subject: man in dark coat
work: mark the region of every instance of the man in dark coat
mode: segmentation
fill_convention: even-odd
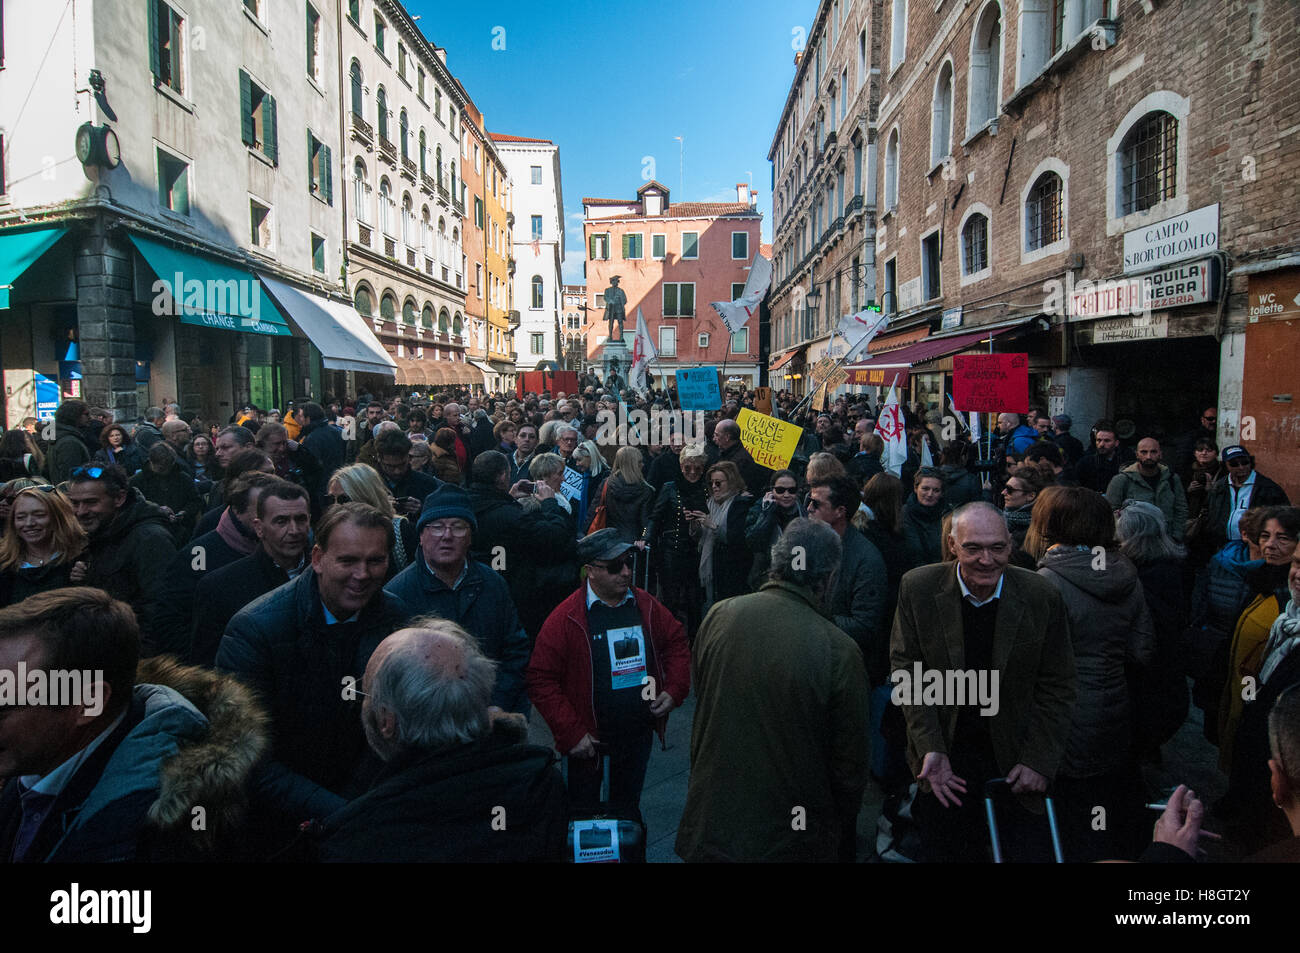
[[[66,481],[74,469],[90,462],[98,447],[90,443],[82,429],[90,420],[89,408],[83,401],[70,400],[61,404],[56,412],[54,427],[55,438],[47,457],[48,473],[53,483],[57,484]]]
[[[356,691],[374,647],[405,622],[409,614],[401,600],[382,592],[394,533],[392,521],[367,504],[352,502],[331,507],[317,528],[311,571],[254,601],[232,619],[217,651],[216,669],[231,672],[258,693],[268,709],[272,725],[271,757],[254,780],[253,801],[258,808],[276,816],[280,835],[290,835],[302,821],[327,817],[367,787],[366,743],[360,724],[359,695]]]
[[[81,526],[88,535],[88,548],[76,563],[87,566],[81,584],[102,589],[133,607],[145,638],[152,631],[159,606],[159,583],[165,568],[176,551],[171,532],[171,522],[161,508],[147,501],[137,489],[130,487],[127,475],[119,465],[76,469],[71,477],[67,494]]]
[[[336,470],[345,465],[346,447],[341,433],[327,421],[323,408],[318,403],[308,402],[301,409],[306,422],[299,435],[298,442],[310,452],[320,465],[322,486],[327,487],[330,478]]]
[[[756,593],[729,599],[712,609],[694,641],[698,699],[691,740],[691,769],[685,807],[676,839],[676,853],[687,861],[852,861],[857,819],[867,781],[868,688],[858,647],[824,612],[841,560],[841,540],[827,527],[801,517],[791,522],[774,548],[771,579]]]
[[[740,441],[740,427],[734,420],[724,419],[717,422],[713,435],[713,442],[718,449],[718,457],[714,462],[730,462],[736,465],[749,493],[757,498],[763,495],[770,472],[767,468],[757,464]]]
[[[1111,481],[1123,467],[1135,461],[1132,452],[1120,446],[1113,424],[1108,421],[1099,421],[1094,432],[1094,448],[1083,455],[1076,467],[1075,475],[1081,486],[1104,494]]]
[[[142,654],[146,656],[168,653],[185,657],[189,654],[191,635],[196,616],[200,618],[205,614],[204,604],[196,600],[196,589],[201,578],[253,553],[258,543],[253,525],[261,491],[283,481],[271,474],[255,471],[236,477],[228,491],[229,502],[215,528],[198,536],[174,554],[157,584],[158,607],[153,626],[143,633]]]
[[[497,717],[491,707],[494,670],[472,636],[451,621],[438,619],[418,628],[403,629],[384,640],[372,655],[365,669],[361,718],[368,743],[384,764],[372,788],[323,822],[318,837],[318,856],[323,861],[444,862],[533,862],[562,860],[567,826],[563,786],[549,749],[525,743],[527,725],[517,716]]]
[[[382,433],[375,438],[376,467],[388,490],[395,500],[397,513],[413,519],[421,512],[425,498],[444,483],[440,478],[412,469],[410,461],[411,440],[399,430],[390,430]]]
[[[1207,495],[1206,508],[1208,512],[1206,532],[1214,551],[1228,541],[1241,538],[1238,522],[1242,513],[1251,508],[1273,506],[1289,506],[1290,501],[1286,493],[1277,483],[1255,470],[1253,456],[1240,445],[1233,445],[1224,448],[1220,455],[1228,472],[1211,486]]]
[[[808,504],[809,518],[830,526],[841,539],[842,560],[827,606],[835,624],[858,644],[864,660],[879,648],[880,641],[889,638],[882,625],[887,610],[886,601],[887,570],[881,552],[849,522],[858,511],[861,495],[852,478],[845,476],[816,481],[810,487]]]
[[[523,677],[529,654],[529,638],[521,625],[505,580],[488,566],[468,558],[473,531],[478,527],[467,493],[459,487],[445,484],[428,497],[417,525],[421,549],[411,563],[388,583],[384,591],[401,599],[415,616],[429,615],[453,621],[472,634],[487,657],[497,664],[496,682],[490,703],[501,711],[526,714],[530,711]]]
[[[310,503],[305,488],[277,479],[257,493],[252,528],[259,542],[253,552],[201,577],[194,592],[194,604],[202,608],[193,614],[193,626],[189,643],[188,660],[194,664],[213,666],[220,641],[229,622],[239,611],[262,595],[298,577],[309,566],[310,534]]]
[[[517,501],[529,496],[517,482],[512,486],[507,483],[509,464],[505,456],[497,451],[486,451],[476,459],[472,468],[469,495],[478,528],[473,537],[471,555],[476,560],[498,568],[506,580],[526,631],[533,639],[557,602],[551,603],[553,591],[577,585],[576,535],[572,518],[560,507],[550,486],[539,480],[532,495],[539,503],[527,512]]]

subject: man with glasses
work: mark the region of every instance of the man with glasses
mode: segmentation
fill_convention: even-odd
[[[1241,538],[1239,523],[1242,513],[1251,508],[1273,506],[1290,506],[1290,501],[1284,490],[1275,482],[1255,470],[1253,456],[1241,445],[1231,445],[1223,449],[1221,458],[1227,470],[1226,475],[1218,479],[1208,492],[1206,506],[1209,513],[1209,532],[1215,551],[1227,542]]]
[[[529,657],[529,639],[519,620],[506,580],[491,568],[468,557],[477,523],[468,493],[459,487],[445,483],[426,498],[417,526],[421,554],[387,584],[384,591],[403,600],[413,614],[452,620],[473,635],[485,655],[497,663],[497,675],[491,703],[497,712],[530,713],[523,674]]]
[[[551,729],[557,750],[568,756],[569,801],[581,810],[597,805],[602,781],[601,757],[610,757],[609,808],[615,813],[639,817],[639,802],[655,730],[663,741],[668,714],[684,700],[690,688],[690,655],[683,627],[663,604],[632,584],[635,545],[611,527],[586,536],[578,544],[579,561],[586,567],[587,581],[550,614],[540,631],[527,672],[528,695]]]
[[[128,603],[136,613],[144,643],[142,654],[148,654],[155,625],[162,579],[176,551],[168,518],[160,507],[146,500],[140,490],[130,486],[126,472],[119,465],[77,467],[71,471],[67,493],[78,521],[89,537],[87,550],[77,562],[87,565],[82,584],[102,589],[115,598]]]
[[[895,703],[901,705],[907,728],[909,764],[922,785],[913,808],[928,861],[963,862],[986,860],[987,835],[982,804],[984,782],[1006,777],[1014,794],[1044,793],[1059,765],[1069,733],[1076,692],[1075,666],[1065,605],[1055,587],[1034,572],[1008,565],[1013,545],[1003,515],[988,503],[974,502],[955,509],[946,544],[957,560],[916,568],[902,577],[891,643]],[[1042,805],[1010,799],[997,810],[1005,854],[1011,859],[1045,859],[1046,821],[1030,814]],[[991,699],[978,700],[975,691],[944,693],[938,703],[915,682],[938,676],[941,686],[970,685],[978,681],[993,687]]]

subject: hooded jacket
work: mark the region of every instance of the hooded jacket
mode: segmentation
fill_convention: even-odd
[[[456,622],[475,637],[484,654],[498,665],[491,703],[507,712],[527,714],[530,710],[524,680],[524,672],[529,656],[528,637],[520,622],[506,582],[500,575],[487,566],[472,559],[468,560],[465,577],[454,591],[434,574],[423,557],[418,557],[387,584],[384,591],[402,600],[414,616],[429,614]]]
[[[84,585],[103,589],[115,598],[127,602],[135,611],[142,636],[146,641],[152,631],[159,602],[159,585],[167,566],[176,552],[170,521],[158,506],[147,501],[137,488],[128,487],[126,502],[109,523],[90,538],[84,559],[89,563]]]
[[[768,580],[771,558],[770,550],[793,519],[806,517],[806,510],[797,493],[793,495],[795,506],[787,510],[776,503],[760,500],[751,507],[746,518],[745,535],[745,544],[753,555],[753,562],[749,578],[749,588],[755,592]]]
[[[141,661],[126,718],[71,777],[28,851],[27,861],[91,863],[143,861],[236,859],[237,831],[245,816],[247,782],[254,766],[268,746],[267,718],[250,691],[232,678],[163,658]],[[22,815],[16,783],[0,791],[0,844],[11,845]],[[203,808],[204,827],[196,829],[193,824],[196,808]]]
[[[944,512],[943,502],[928,507],[922,504],[914,496],[904,503],[901,533],[908,558],[913,567],[941,562],[943,558],[942,523]]]
[[[1039,574],[1054,584],[1065,602],[1074,652],[1078,692],[1060,771],[1065,777],[1082,778],[1105,773],[1127,764],[1133,747],[1134,729],[1127,666],[1146,667],[1155,659],[1154,629],[1134,564],[1115,550],[1099,555],[1086,548],[1054,547],[1040,561]]]
[[[323,485],[327,485],[334,472],[345,464],[346,448],[341,432],[327,421],[323,419],[308,423],[301,431],[298,440],[317,461],[320,465]]]
[[[566,755],[588,734],[600,740],[594,705],[593,673],[586,603],[587,588],[584,584],[551,612],[539,634],[526,674],[529,697],[551,730],[557,750]],[[646,635],[650,640],[656,665],[654,676],[659,691],[668,693],[678,706],[686,699],[690,686],[690,654],[682,625],[665,606],[644,590],[633,587],[634,597]],[[658,719],[656,729],[663,742],[668,716],[667,712]]]
[[[944,479],[943,504],[945,510],[950,511],[966,503],[983,500],[983,490],[979,477],[961,464],[946,464],[939,467]]]
[[[1154,490],[1140,471],[1140,464],[1134,463],[1124,467],[1109,481],[1105,494],[1113,509],[1119,509],[1127,499],[1153,503],[1164,514],[1168,531],[1175,542],[1184,539],[1188,515],[1187,499],[1180,478],[1167,466],[1159,463],[1157,484]]]
[[[594,487],[588,503],[588,515],[593,515],[601,500],[602,491],[606,508],[606,526],[617,529],[626,539],[634,541],[643,539],[649,522],[656,495],[654,490],[646,481],[636,485],[626,484],[621,475],[614,473],[609,476],[600,489]]]

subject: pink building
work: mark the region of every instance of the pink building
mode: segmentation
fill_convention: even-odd
[[[639,189],[634,199],[583,198],[586,242],[587,352],[591,363],[599,365],[608,330],[603,320],[606,290],[615,275],[627,297],[625,340],[631,346],[639,306],[660,354],[651,367],[651,375],[672,374],[676,368],[714,365],[754,386],[759,378],[759,329],[756,318],[734,335],[729,334],[709,302],[739,298],[760,243],[761,215],[756,209],[756,198],[747,184],[737,185],[737,201],[721,203],[671,203],[668,188],[652,179]]]

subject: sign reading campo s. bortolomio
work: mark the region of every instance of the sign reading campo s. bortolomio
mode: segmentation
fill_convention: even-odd
[[[1124,272],[1129,273],[1202,254],[1217,251],[1219,246],[1219,203],[1124,233]]]

